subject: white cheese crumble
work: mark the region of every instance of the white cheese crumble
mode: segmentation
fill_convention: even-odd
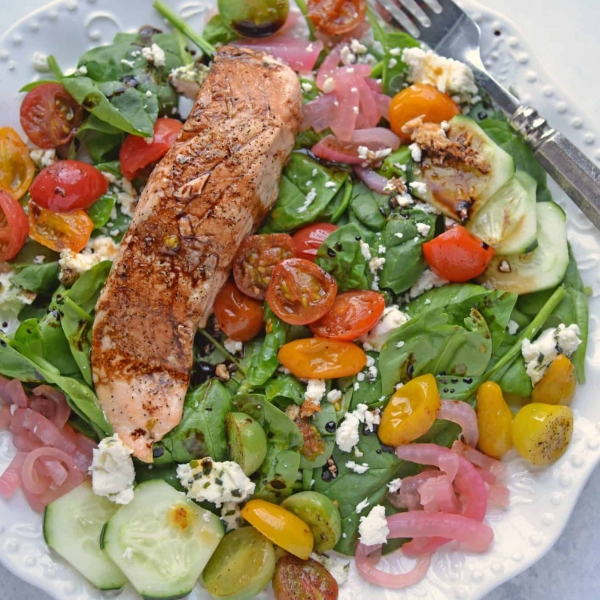
[[[518,323],[513,320],[509,320],[508,324],[507,325],[507,329],[509,334],[512,335],[516,334],[519,329],[519,327]]]
[[[54,149],[48,150],[35,149],[30,151],[30,157],[38,169],[42,169],[49,166],[57,161],[56,152]]]
[[[337,402],[341,399],[342,395],[341,391],[337,389],[334,389],[327,393],[327,397],[326,397],[328,402],[333,404]]]
[[[556,328],[549,328],[542,332],[534,342],[526,338],[522,343],[522,354],[526,364],[526,371],[531,380],[533,385],[536,385],[543,377],[547,369],[559,354],[563,354],[569,358],[582,342],[579,337],[580,333],[578,325],[574,324],[567,326],[561,324]]]
[[[142,50],[142,54],[145,59],[149,62],[153,63],[155,67],[161,67],[165,66],[165,54],[161,47],[154,43],[149,47],[144,47]]]
[[[225,502],[221,509],[221,514],[220,518],[224,525],[227,532],[237,529],[242,526],[242,520],[240,507],[237,503],[229,502]]]
[[[326,384],[325,380],[321,379],[309,379],[307,385],[306,391],[304,395],[305,401],[318,405],[319,405],[322,399],[326,392]]]
[[[304,203],[297,211],[299,213],[303,213],[307,211],[308,209],[312,204],[316,198],[317,197],[317,193],[316,188],[311,188],[311,189],[307,195],[306,194],[306,199]]]
[[[231,461],[215,462],[209,456],[198,461],[179,465],[177,469],[177,475],[183,487],[188,490],[188,497],[199,502],[206,501],[213,503],[218,507],[227,502],[239,504],[254,493],[255,485],[244,473],[240,465]]]
[[[96,495],[105,497],[114,503],[124,505],[129,503],[133,500],[134,494],[135,471],[132,458],[132,450],[125,445],[117,434],[102,440],[97,449],[93,449],[93,461],[90,469],[92,476],[92,484],[93,490]]]
[[[388,489],[390,493],[395,493],[399,491],[401,487],[402,479],[398,478],[391,481],[390,482],[387,486]]]
[[[426,51],[416,48],[405,48],[402,53],[402,59],[409,67],[407,80],[412,83],[427,84],[436,87],[440,92],[458,96],[460,102],[470,101],[470,97],[477,94],[477,89],[472,70],[465,64],[453,59],[443,57],[431,51]]]
[[[360,517],[359,534],[360,542],[367,546],[371,546],[383,544],[387,543],[387,538],[390,533],[385,514],[385,508],[380,505],[374,507],[366,517]]]
[[[335,82],[333,78],[329,77],[324,81],[322,89],[324,93],[330,93],[334,91],[335,89]]]
[[[307,82],[303,82],[301,85],[302,90],[306,93],[309,93],[313,91],[313,86],[311,83]]]
[[[227,351],[228,352],[233,355],[237,354],[241,352],[243,348],[243,342],[234,340],[227,338],[224,342],[224,346]]]
[[[17,273],[12,268],[4,272],[0,273],[0,329],[6,334],[11,334],[15,332],[19,325],[18,315],[24,305],[29,305],[36,299],[36,294],[26,290],[11,281],[11,278]]]
[[[339,587],[347,581],[349,573],[350,562],[339,558],[322,554],[318,554],[313,552],[310,557],[324,566],[335,579]]]
[[[368,50],[367,46],[363,45],[358,39],[354,38],[353,38],[350,43],[350,48],[354,54],[358,55],[362,55],[366,54]]]
[[[358,474],[362,474],[369,470],[369,466],[368,463],[358,464],[354,461],[347,461],[345,467],[353,471]]]
[[[76,253],[68,249],[61,252],[59,262],[60,271],[59,278],[62,283],[68,286],[73,284],[81,275],[96,265],[106,260],[113,261],[116,257],[119,246],[109,236],[99,236],[91,239],[86,246],[80,253]]]
[[[359,244],[361,253],[365,260],[371,260],[371,254],[369,245],[365,242],[361,240],[360,239]]]
[[[369,411],[367,404],[359,404],[355,411],[346,413],[344,418],[338,427],[336,433],[336,442],[339,448],[344,452],[350,453],[358,443],[359,439],[359,430],[360,424],[364,424],[366,433],[373,432],[375,425],[380,424],[380,413],[378,409],[374,411]],[[361,457],[362,453],[355,453],[355,456]]]
[[[386,308],[380,320],[374,328],[367,334],[363,335],[360,339],[365,350],[373,350],[379,352],[387,340],[396,329],[408,321],[410,317],[399,309],[395,304]]]
[[[409,149],[411,153],[411,156],[414,162],[420,163],[422,160],[422,150],[418,144],[417,143],[413,143],[409,145]]]
[[[413,299],[434,288],[435,287],[441,287],[449,282],[442,278],[432,271],[427,268],[421,275],[415,284],[409,289],[409,297]]]
[[[423,182],[414,181],[410,183],[409,182],[409,186],[412,191],[416,194],[421,196],[426,194],[427,192],[427,184]]]
[[[369,506],[369,502],[368,498],[365,498],[364,500],[359,503],[356,507],[355,512],[356,510],[356,514],[359,514]]]
[[[169,82],[175,89],[178,93],[191,100],[195,100],[200,90],[201,86],[209,72],[209,68],[205,65],[195,62],[182,66],[172,70],[169,75]]]
[[[133,186],[130,181],[125,178],[116,178],[113,174],[106,172],[102,173],[109,183],[109,191],[114,194],[115,194],[122,213],[128,217],[133,218],[138,195],[136,190]],[[147,138],[151,141],[152,141],[152,138]]]
[[[427,224],[423,223],[417,223],[416,227],[418,232],[421,236],[426,237],[430,234],[431,226]]]
[[[36,71],[42,73],[46,73],[50,71],[50,68],[48,64],[47,55],[41,52],[37,51],[32,54],[32,65]]]

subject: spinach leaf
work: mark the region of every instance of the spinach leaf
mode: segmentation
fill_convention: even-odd
[[[108,276],[112,263],[111,261],[103,261],[81,275],[78,279],[68,291],[63,293],[66,295],[85,312],[91,313],[94,309],[101,291]]]
[[[126,135],[123,131],[99,119],[91,113],[85,120],[79,128],[76,136],[84,145],[90,154],[93,160],[96,164],[108,161],[118,156],[118,151],[124,140]]]
[[[93,318],[67,296],[60,303],[60,323],[66,338],[69,344],[72,355],[79,368],[84,380],[89,386],[93,386],[90,362],[90,353],[91,349]]]
[[[186,463],[192,460],[210,456],[216,461],[222,461],[226,459],[228,451],[225,421],[227,414],[232,411],[233,406],[230,393],[218,380],[213,378],[198,388],[192,390],[186,395],[182,420],[179,425],[164,437],[161,443],[171,454],[174,461],[181,463]]]
[[[383,176],[389,179],[396,177],[401,178],[404,182],[408,181],[412,170],[412,157],[411,152],[408,146],[401,146],[400,148],[385,158],[378,172]]]
[[[410,35],[406,33],[398,31],[394,31],[386,34],[387,39],[386,44],[387,49],[383,58],[382,88],[384,93],[388,95],[393,96],[402,90],[405,86],[408,69],[408,65],[402,61],[401,57],[403,48],[419,47],[419,43]]]
[[[226,45],[240,37],[224,23],[222,16],[218,14],[211,18],[205,26],[201,36],[209,43],[214,45],[219,44]]]
[[[320,218],[331,223],[337,223],[348,208],[352,196],[353,186],[351,178],[348,177],[333,199],[322,214]]]
[[[59,273],[59,267],[58,262],[48,262],[50,263],[34,264],[14,267],[18,272],[12,276],[11,281],[25,289],[42,295],[50,294],[58,287],[59,283],[58,275]]]
[[[43,356],[43,340],[41,331],[37,319],[31,318],[21,322],[14,335],[14,339],[25,348],[26,348],[29,353],[39,356]]]
[[[348,172],[337,169],[328,168],[303,153],[294,152],[284,170],[278,199],[261,230],[263,232],[288,232],[315,221],[319,218],[329,204],[334,198],[348,176]]]
[[[379,232],[383,230],[391,210],[390,201],[390,197],[373,191],[360,181],[358,184],[354,185],[350,202],[350,209],[355,217],[362,225],[375,232]]]
[[[367,260],[361,250],[360,242],[362,235],[362,231],[356,223],[350,223],[339,228],[328,236],[317,252],[315,262],[337,280],[339,292],[354,290],[366,290],[371,288],[372,280]]]
[[[251,362],[246,374],[246,379],[251,386],[262,386],[270,379],[277,369],[279,362],[277,356],[280,347],[286,343],[287,333],[288,326],[273,313],[269,307],[265,304],[265,320],[266,336],[259,350],[253,354]]]
[[[497,382],[504,394],[514,394],[521,397],[530,397],[533,389],[531,379],[527,373],[525,363],[522,356],[517,356]]]
[[[90,207],[86,211],[88,215],[94,224],[94,228],[97,229],[106,225],[110,221],[112,212],[115,208],[117,198],[115,194],[111,193],[107,193],[100,198]]]
[[[265,384],[265,396],[268,401],[278,405],[284,401],[287,405],[289,400],[300,406],[304,401],[304,396],[306,388],[297,378],[290,374],[277,373]]]

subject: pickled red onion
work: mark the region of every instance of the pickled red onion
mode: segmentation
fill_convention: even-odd
[[[477,445],[479,436],[477,418],[475,411],[468,403],[462,401],[446,400],[442,400],[440,408],[437,415],[437,419],[445,420],[453,422],[461,426],[463,438],[466,444],[473,447]]]
[[[309,42],[305,40],[293,37],[289,35],[278,35],[269,38],[253,40],[247,39],[235,41],[230,45],[250,48],[272,56],[276,59],[285,63],[295,71],[301,73],[307,73],[312,70],[324,46],[321,41]]]
[[[496,481],[503,480],[506,475],[506,466],[501,462],[486,455],[472,447],[469,446],[458,440],[453,443],[452,451],[464,457],[474,465],[481,468],[484,472],[488,472]]]
[[[381,194],[390,194],[386,189],[389,184],[389,180],[375,172],[373,169],[359,165],[354,165],[354,173],[372,190]]]

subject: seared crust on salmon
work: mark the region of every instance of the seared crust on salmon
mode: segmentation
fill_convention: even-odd
[[[277,198],[282,169],[290,154],[301,123],[302,100],[298,78],[292,70],[271,58],[243,48],[223,47],[218,54],[191,113],[175,143],[154,171],[142,194],[132,222],[96,307],[92,349],[92,371],[98,398],[111,425],[139,459],[152,463],[152,445],[180,423],[192,362],[193,339],[198,326],[203,326],[211,311],[214,298],[229,276],[232,260],[242,240],[260,224]]]

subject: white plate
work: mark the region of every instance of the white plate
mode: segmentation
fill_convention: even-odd
[[[489,511],[488,520],[495,532],[495,540],[490,550],[481,556],[446,550],[437,553],[426,580],[406,591],[390,591],[365,585],[354,570],[339,594],[342,600],[365,598],[393,600],[416,598],[475,600],[537,561],[556,541],[563,529],[587,479],[600,459],[600,406],[594,395],[600,384],[600,294],[596,290],[590,298],[591,319],[587,366],[588,383],[579,389],[574,403],[575,427],[573,439],[565,456],[551,469],[529,469],[520,458],[509,461],[511,477],[511,505],[508,511]],[[19,87],[37,77],[30,60],[35,51],[54,54],[62,68],[72,67],[84,50],[111,40],[116,31],[136,29],[145,24],[161,25],[161,20],[152,9],[150,0],[57,0],[15,24],[0,40],[0,124],[18,127]],[[567,96],[542,71],[511,23],[472,0],[463,3],[483,29],[483,54],[485,63],[501,82],[514,88],[525,102],[529,102],[577,144],[594,148],[598,134],[583,127],[583,119]],[[98,600],[108,597],[94,588],[66,564],[49,553],[42,536],[40,516],[32,512],[20,492],[9,501],[0,500],[0,561],[11,571],[28,582],[41,588],[58,600]],[[586,284],[600,291],[600,235],[560,191],[553,185],[554,198],[567,210],[569,238]],[[171,3],[200,29],[212,0],[178,1]],[[8,433],[0,434],[0,471],[4,470],[14,452]],[[139,598],[129,587],[117,596],[123,600],[133,600]],[[199,588],[190,596],[194,600],[205,599],[207,595]]]

